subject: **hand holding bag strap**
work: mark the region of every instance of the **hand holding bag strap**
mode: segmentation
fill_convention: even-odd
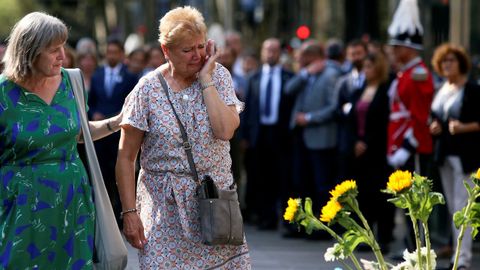
[[[86,111],[83,78],[80,69],[66,69],[70,79],[79,112],[79,116],[81,124],[83,137],[88,159],[88,163],[93,189],[96,212],[95,245],[99,261],[100,262],[95,264],[95,269],[110,270],[124,269],[127,264],[128,252],[118,227],[103,179],[90,132]]]
[[[191,172],[194,179],[199,185],[201,184],[196,168],[194,161],[190,143],[185,128],[180,119],[178,115],[170,98],[170,97],[167,84],[164,78],[161,73],[162,72],[158,72],[158,79],[160,80],[162,87],[171,106],[174,114],[177,120],[181,134],[183,142],[182,145],[186,153]]]

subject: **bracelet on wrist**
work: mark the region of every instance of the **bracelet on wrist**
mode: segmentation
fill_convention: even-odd
[[[200,83],[202,91],[203,91],[208,88],[215,85],[214,81],[209,81],[211,82],[204,83]]]
[[[113,130],[110,124],[110,122],[109,120],[106,124],[107,128],[110,132],[115,132],[115,130]]]
[[[137,211],[137,209],[135,208],[131,208],[133,209],[128,209],[124,211],[123,210],[120,214],[120,218],[123,218],[124,215],[128,213],[138,212]]]

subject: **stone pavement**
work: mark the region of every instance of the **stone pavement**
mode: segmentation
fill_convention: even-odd
[[[325,262],[323,255],[326,249],[333,245],[333,241],[324,241],[301,239],[288,239],[282,238],[281,233],[277,231],[260,231],[251,226],[246,226],[246,237],[249,245],[252,262],[252,269],[257,270],[329,270],[342,269],[346,269],[341,263],[337,262],[333,263],[329,262]],[[138,270],[138,259],[135,250],[127,243],[129,250],[129,263],[126,270]],[[480,269],[480,248],[478,241],[474,245],[474,250],[472,270],[476,270]],[[373,259],[374,257],[372,252],[357,252],[357,258]],[[441,266],[448,265],[448,259],[439,259],[436,265]],[[400,250],[398,241],[393,245],[393,249]],[[392,262],[388,255],[386,255],[386,260]]]

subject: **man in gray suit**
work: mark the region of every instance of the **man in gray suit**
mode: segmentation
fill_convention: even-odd
[[[339,72],[325,63],[324,49],[320,43],[312,40],[304,43],[299,50],[297,61],[301,69],[297,75],[286,83],[286,93],[295,96],[295,101],[290,122],[290,127],[294,132],[294,162],[293,162],[295,190],[302,196],[310,196],[314,198],[319,208],[327,201],[322,199],[328,198],[328,193],[335,175],[335,151],[337,139],[337,128],[335,120],[335,104],[334,88]],[[311,194],[306,194],[307,189]]]

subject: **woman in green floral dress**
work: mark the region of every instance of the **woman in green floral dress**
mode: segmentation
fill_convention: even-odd
[[[95,209],[92,199],[92,189],[84,166],[79,158],[76,145],[81,138],[79,116],[71,85],[66,71],[61,68],[65,56],[64,45],[68,35],[67,27],[58,19],[43,13],[35,12],[27,15],[18,22],[12,30],[4,59],[5,69],[0,78],[0,269],[92,269]],[[92,137],[96,139],[109,135],[113,130],[117,130],[121,115],[102,121],[90,122]]]

